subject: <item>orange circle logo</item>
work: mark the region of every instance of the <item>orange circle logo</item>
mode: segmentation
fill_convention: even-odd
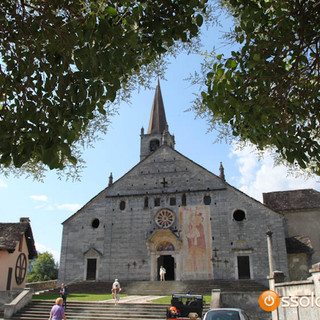
[[[262,293],[259,298],[259,304],[262,309],[266,311],[272,311],[276,310],[280,303],[280,299],[278,294],[275,292],[271,290],[267,290]]]

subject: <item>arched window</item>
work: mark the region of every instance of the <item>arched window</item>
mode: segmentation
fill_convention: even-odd
[[[145,197],[144,200],[144,208],[148,208],[149,204],[149,200],[148,197]]]
[[[124,201],[120,201],[119,206],[119,208],[121,211],[125,210],[126,206],[126,202]]]
[[[155,151],[160,145],[160,144],[159,140],[155,139],[153,140],[151,140],[150,143],[149,148],[151,152]]]
[[[186,194],[183,194],[182,197],[181,202],[182,200],[182,206],[186,206],[187,201],[186,200]]]

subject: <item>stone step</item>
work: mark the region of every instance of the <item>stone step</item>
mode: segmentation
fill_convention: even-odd
[[[91,320],[97,319],[98,320],[116,320],[131,319],[162,320],[166,318],[166,311],[167,305],[163,304],[120,304],[116,306],[112,304],[92,302],[70,302],[67,307],[66,314],[68,320],[78,320],[82,319]],[[52,306],[55,302],[41,301],[33,301],[32,303],[24,308],[18,313],[14,315],[12,319],[21,320],[26,319],[43,320],[47,320]]]
[[[193,294],[211,295],[211,289],[219,289],[223,292],[245,292],[264,291],[268,289],[265,286],[253,280],[192,280],[188,281],[167,281],[163,282],[155,281],[122,281],[121,284],[123,294],[138,295],[170,295],[174,293],[185,293],[189,291]],[[96,294],[110,293],[112,282],[89,282],[85,281],[68,285],[69,293],[98,293]],[[58,288],[54,291],[58,293]]]
[[[121,303],[116,306],[109,301],[103,302],[80,302],[70,301],[67,306],[66,315],[68,320],[125,320],[131,319],[132,320],[140,319],[147,320],[166,320],[166,311],[169,305],[168,304],[150,303]],[[51,309],[54,304],[54,301],[34,301],[24,308],[18,313],[14,315],[12,319],[19,320],[47,320]],[[208,303],[204,308],[204,312],[209,309]]]

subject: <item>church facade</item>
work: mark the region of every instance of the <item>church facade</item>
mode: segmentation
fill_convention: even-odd
[[[261,282],[265,282],[269,274],[267,239],[266,233],[269,228],[272,232],[273,264],[275,269],[288,272],[287,259],[283,219],[281,215],[228,184],[225,180],[222,164],[219,175],[215,175],[175,150],[175,138],[169,133],[159,82],[155,94],[147,133],[141,130],[140,162],[114,183],[111,175],[107,187],[63,223],[63,232],[59,278],[60,283],[86,280],[109,281],[118,278],[122,280],[158,280],[160,265],[166,268],[166,280],[241,279],[254,279]]]

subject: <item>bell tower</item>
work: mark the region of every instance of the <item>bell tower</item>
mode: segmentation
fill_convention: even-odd
[[[141,140],[140,157],[140,161],[147,157],[151,153],[164,144],[168,145],[173,149],[175,144],[174,136],[169,133],[162,96],[160,86],[159,79],[158,79],[153,102],[149,124],[147,134],[144,134],[144,128],[141,129]]]

